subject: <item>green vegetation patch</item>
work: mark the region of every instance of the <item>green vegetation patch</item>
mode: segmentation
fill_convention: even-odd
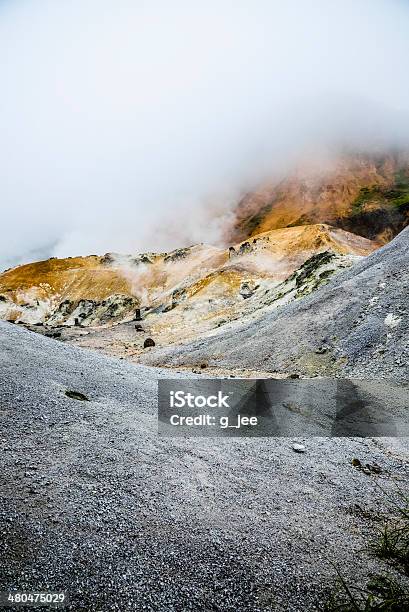
[[[347,581],[337,569],[338,579],[336,588],[324,608],[325,612],[409,612],[409,497],[400,492],[398,502],[392,501],[392,508],[393,518],[386,522],[380,531],[377,539],[370,544],[370,549],[377,557],[386,561],[394,571],[394,576],[389,573],[375,575],[371,577],[364,588]]]
[[[387,188],[378,186],[368,187],[363,187],[352,205],[353,214],[360,214],[365,205],[369,203],[378,203],[383,206],[393,207],[399,210],[404,211],[409,210],[409,176],[402,170],[395,174],[395,180],[393,186]]]

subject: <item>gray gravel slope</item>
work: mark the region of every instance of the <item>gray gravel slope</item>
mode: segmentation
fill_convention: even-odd
[[[409,380],[409,228],[405,228],[393,241],[345,271],[338,274],[325,286],[303,299],[280,308],[257,320],[237,322],[214,335],[188,344],[150,352],[140,359],[145,363],[171,365],[195,365],[205,361],[210,365],[228,368],[249,367],[266,371],[295,372],[308,376],[323,375],[369,378],[390,378],[401,380]]]
[[[69,589],[72,600],[70,610],[80,611],[237,611],[280,610],[293,612],[315,610],[333,583],[334,571],[328,560],[336,562],[347,576],[362,577],[385,566],[364,552],[364,543],[375,527],[369,516],[386,511],[388,503],[379,492],[378,483],[386,491],[408,487],[408,448],[404,441],[336,439],[308,439],[305,454],[294,454],[291,439],[159,439],[156,431],[156,380],[163,373],[68,346],[5,323],[0,323],[0,413],[1,417],[0,524],[0,585],[2,589]],[[367,475],[350,465],[352,457],[381,466],[380,475]],[[66,397],[66,389],[82,392],[91,399],[87,403]]]

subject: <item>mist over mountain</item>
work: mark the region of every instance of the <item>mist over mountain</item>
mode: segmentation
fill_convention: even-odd
[[[12,258],[29,259],[29,252],[56,243],[50,255],[64,256],[119,251],[165,250],[199,242],[219,243],[234,219],[236,206],[246,192],[286,174],[298,160],[314,157],[329,161],[342,150],[383,151],[407,145],[409,133],[409,77],[407,72],[409,9],[404,1],[363,0],[332,3],[316,0],[307,3],[239,0],[233,4],[224,0],[192,5],[186,1],[149,3],[124,0],[120,6],[105,1],[85,0],[63,3],[26,1],[22,3],[3,2],[0,6],[1,95],[0,100],[0,203],[3,232],[0,247],[0,268],[6,267]]]

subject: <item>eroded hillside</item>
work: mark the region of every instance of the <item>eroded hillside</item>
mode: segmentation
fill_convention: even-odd
[[[59,322],[67,321],[71,325],[83,310],[90,310],[97,305],[99,309],[94,315],[95,322],[104,319],[114,320],[136,306],[138,302],[131,294],[131,286],[129,281],[124,275],[120,274],[115,266],[106,265],[102,257],[91,256],[62,259],[51,258],[45,261],[19,266],[0,275],[0,317],[12,321],[19,321],[30,324],[44,323],[55,316]],[[117,301],[118,306],[112,306]]]
[[[261,311],[261,317],[234,322],[206,339],[206,343],[197,341],[152,352],[143,356],[143,362],[151,364],[166,364],[173,367],[197,365],[205,361],[209,366],[228,370],[239,368],[282,373],[292,373],[297,376],[336,376],[379,380],[384,379],[407,381],[409,377],[409,324],[407,298],[409,291],[409,228],[406,228],[391,242],[336,276],[332,277],[326,286],[309,294],[304,300],[294,300],[287,307]]]
[[[143,350],[147,338],[153,338],[155,345],[162,346],[199,337],[239,319],[261,316],[262,311],[273,309],[305,296],[327,282],[334,273],[373,251],[378,246],[375,242],[323,224],[272,230],[224,249],[203,245],[197,245],[167,253],[147,253],[137,256],[112,254],[60,260],[54,259],[18,267],[0,276],[0,313],[2,318],[35,327],[37,331],[72,340],[85,346],[98,347],[115,354],[137,355]],[[143,325],[134,323],[143,318]]]

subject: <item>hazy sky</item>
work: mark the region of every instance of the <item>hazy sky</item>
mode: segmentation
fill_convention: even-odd
[[[0,0],[0,208],[1,216],[0,267],[17,258],[34,259],[41,253],[61,256],[114,251],[128,252],[171,247],[191,242],[217,239],[220,221],[239,192],[257,178],[285,165],[307,147],[339,144],[356,145],[403,142],[408,138],[409,88],[409,2],[394,0],[145,0]]]

